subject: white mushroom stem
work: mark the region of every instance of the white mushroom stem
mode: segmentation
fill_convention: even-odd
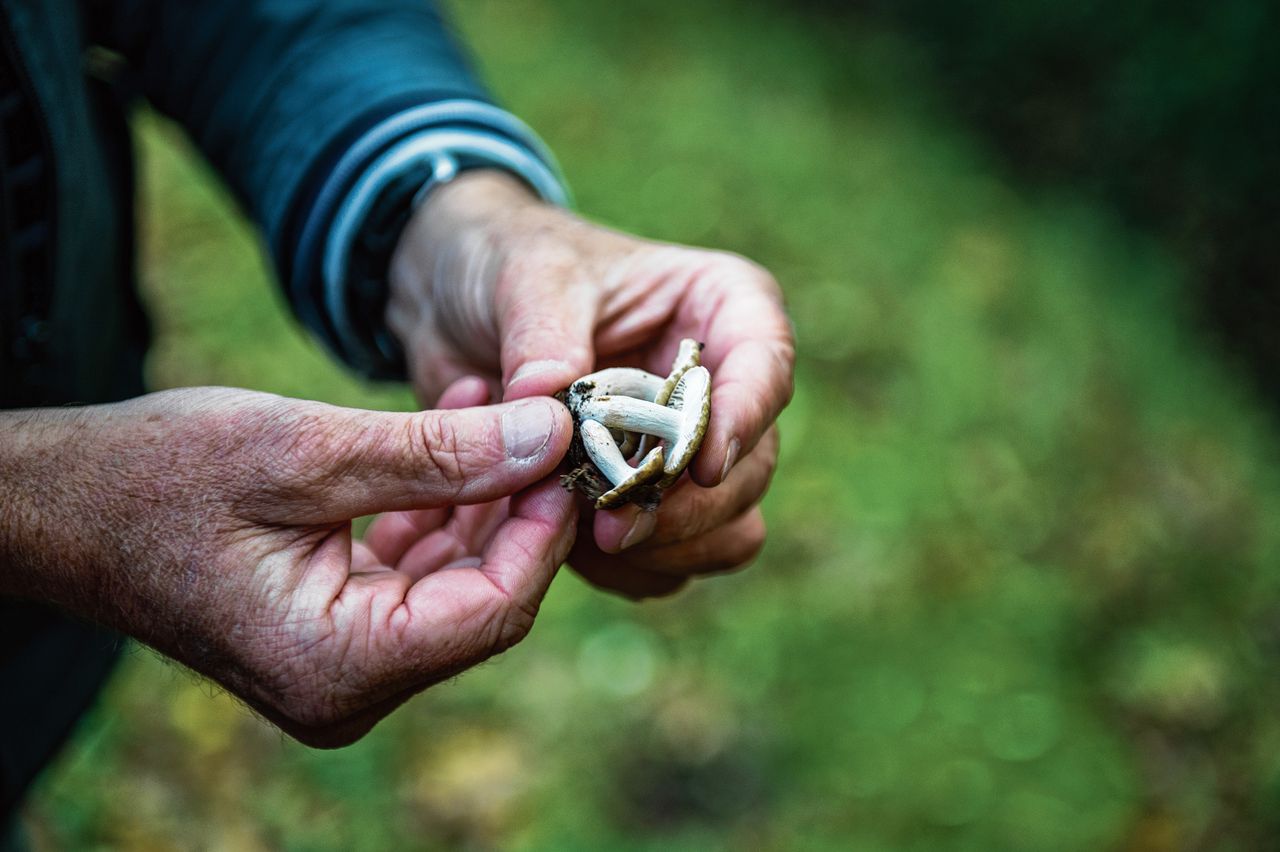
[[[579,414],[585,420],[597,421],[607,427],[652,435],[667,442],[668,449],[665,455],[664,472],[668,478],[674,478],[684,469],[700,444],[706,429],[709,411],[710,373],[700,365],[687,371],[679,386],[680,392],[679,408],[674,408],[624,396],[604,396],[588,398],[581,403]]]
[[[624,396],[602,396],[588,399],[581,404],[580,412],[585,421],[597,421],[607,427],[648,434],[673,442],[680,437],[683,421],[680,411],[647,401]]]
[[[637,469],[628,465],[606,426],[594,419],[584,419],[579,426],[584,448],[594,464],[611,483],[616,486],[637,474]]]
[[[618,395],[648,400],[652,400],[665,389],[666,382],[663,378],[636,368],[619,367],[602,369],[576,380],[569,390],[567,401],[572,409],[585,398],[604,395]],[[631,457],[640,442],[638,434],[618,431],[614,436],[624,457]]]

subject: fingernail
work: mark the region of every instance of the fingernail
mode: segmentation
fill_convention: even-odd
[[[647,539],[653,532],[656,526],[656,513],[648,511],[639,511],[636,518],[628,531],[621,540],[620,549],[625,550]]]
[[[503,414],[502,425],[504,445],[508,458],[522,460],[534,457],[547,445],[556,424],[556,418],[549,404],[540,400],[519,405]]]
[[[545,359],[547,360],[537,360],[525,363],[515,371],[508,383],[510,385],[522,380],[541,374],[554,371],[558,371],[568,374],[572,372],[572,367],[564,360]]]
[[[740,443],[737,438],[733,438],[729,443],[724,462],[722,468],[719,482],[723,482],[728,476],[733,466],[736,462],[740,449]]]

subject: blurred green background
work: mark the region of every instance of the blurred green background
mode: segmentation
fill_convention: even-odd
[[[773,6],[706,0],[604,4],[578,0],[468,0],[450,6],[501,100],[535,126],[560,155],[585,215],[645,235],[742,251],[772,268],[786,288],[801,348],[798,396],[783,418],[784,456],[766,507],[772,540],[752,570],[638,606],[595,592],[567,571],[555,582],[531,638],[499,659],[417,698],[353,748],[316,753],[284,740],[225,695],[144,649],[132,650],[97,710],[36,794],[28,818],[41,848],[254,850],[527,849],[1157,850],[1270,848],[1280,834],[1280,449],[1272,396],[1242,368],[1232,329],[1208,320],[1204,282],[1234,269],[1206,262],[1204,252],[1258,219],[1252,194],[1277,155],[1260,147],[1257,31],[1269,22],[1262,2],[1222,4],[1236,17],[1218,40],[1146,3],[1101,36],[1109,5],[993,2]],[[403,389],[365,387],[343,374],[289,320],[252,233],[174,127],[140,115],[145,289],[160,332],[150,367],[153,386],[224,383],[367,407],[411,407]],[[1105,98],[1083,99],[1053,50],[1090,69]],[[1163,164],[1147,182],[1124,179],[1155,151]],[[1192,125],[1221,148],[1172,145]],[[1255,233],[1244,254],[1254,261],[1275,249]]]

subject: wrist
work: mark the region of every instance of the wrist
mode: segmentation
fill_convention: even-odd
[[[392,257],[390,275],[392,297],[412,301],[425,290],[434,291],[450,270],[446,259],[459,255],[462,248],[493,247],[503,229],[502,223],[514,215],[539,208],[551,208],[524,183],[513,175],[497,169],[478,169],[464,172],[449,182],[433,188],[423,203],[416,209],[402,232]]]
[[[468,227],[482,227],[503,214],[522,209],[551,206],[541,199],[527,184],[511,173],[500,169],[474,169],[462,173],[452,180],[434,189],[419,207],[415,215],[429,223],[437,223],[442,233]]]
[[[461,173],[452,181],[434,188],[405,225],[393,255],[389,270],[390,295],[384,320],[409,356],[410,370],[425,357],[417,348],[443,345],[480,371],[497,367],[498,337],[493,292],[497,277],[509,254],[510,238],[518,221],[565,216],[564,211],[540,199],[527,184],[508,172],[495,169],[475,169]]]

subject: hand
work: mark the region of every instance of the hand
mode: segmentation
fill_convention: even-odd
[[[680,339],[689,336],[706,343],[702,359],[713,375],[712,412],[707,436],[687,478],[669,492],[656,515],[629,508],[587,515],[570,563],[590,580],[635,597],[672,592],[691,575],[726,570],[748,562],[764,543],[764,525],[758,506],[777,458],[775,419],[792,395],[794,347],[778,286],[764,269],[733,255],[644,241],[582,221],[566,211],[540,203],[518,181],[499,172],[476,171],[436,190],[407,226],[392,261],[388,324],[406,346],[411,375],[420,396],[431,400],[449,383],[472,373],[486,377],[494,394],[508,400],[552,393],[592,370],[615,365],[639,366],[665,376]]]
[[[482,564],[481,555],[494,530],[512,516],[513,498],[504,497],[493,502],[384,513],[372,523],[363,541],[377,561],[411,577],[422,577],[446,567],[463,567]],[[454,382],[436,403],[436,410],[465,408],[484,405],[488,400],[489,392],[485,382],[477,377],[467,377]]]
[[[571,440],[571,420],[563,407],[548,398],[460,411],[399,414],[366,412],[227,389],[196,389],[155,394],[115,406],[0,413],[0,593],[46,600],[135,636],[222,684],[291,735],[311,745],[332,746],[352,742],[413,693],[510,647],[527,634],[546,588],[569,549],[576,516],[572,499],[549,475]],[[350,519],[375,512],[425,510],[490,501],[521,491],[483,531],[474,530],[464,557],[394,565],[351,535]]]

